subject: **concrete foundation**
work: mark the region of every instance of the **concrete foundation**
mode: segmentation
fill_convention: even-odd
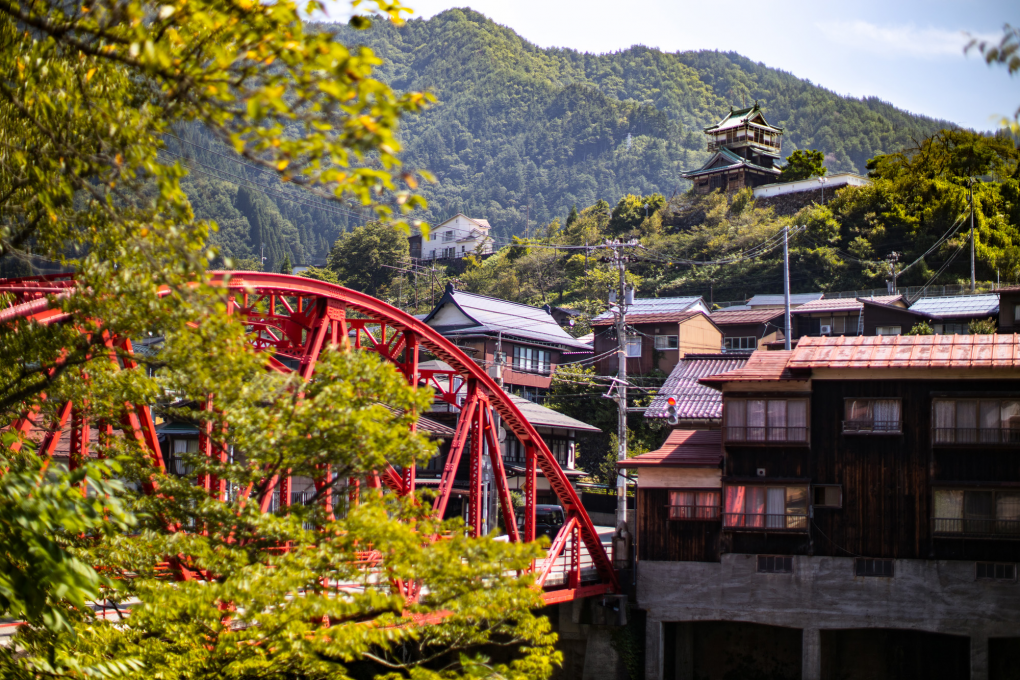
[[[939,634],[956,637],[943,645],[932,637],[904,638],[904,645],[919,649],[954,649],[946,658],[955,664],[962,648],[964,676],[969,662],[970,678],[985,680],[993,677],[988,668],[1007,664],[997,660],[1010,646],[991,644],[990,640],[1020,637],[1020,589],[1015,582],[976,581],[973,561],[896,560],[893,578],[855,577],[853,558],[795,556],[793,574],[758,574],[755,555],[725,554],[720,563],[674,562],[641,562],[638,567],[637,605],[647,612],[646,680],[666,679],[664,661],[670,661],[674,670],[668,679],[688,677],[682,663],[687,636],[696,640],[699,632],[683,633],[677,622],[744,622],[800,631],[800,677],[821,680],[826,677],[825,662],[837,645],[853,645],[853,636],[831,636],[827,632],[861,629],[888,629],[891,635],[897,631]],[[882,668],[909,668],[910,660],[884,660]],[[920,651],[919,659],[931,654]],[[880,674],[862,677],[887,677]]]

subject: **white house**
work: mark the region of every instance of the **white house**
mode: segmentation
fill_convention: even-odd
[[[411,236],[411,256],[420,259],[438,259],[463,257],[470,254],[485,254],[493,252],[489,233],[491,228],[486,219],[469,218],[460,212],[453,217],[431,228],[428,237],[423,238],[419,235]]]

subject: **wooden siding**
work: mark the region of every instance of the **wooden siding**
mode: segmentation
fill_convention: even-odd
[[[924,317],[899,309],[894,309],[877,305],[864,305],[863,335],[870,336],[878,335],[876,330],[878,326],[901,326],[901,334],[906,334],[918,323],[924,321]],[[935,324],[932,320],[928,324]]]
[[[1015,316],[1017,305],[1020,305],[1020,290],[1004,291],[1000,293],[1000,307],[998,319],[999,333],[1013,333],[1020,332],[1020,320],[1017,320]]]
[[[688,561],[719,562],[719,538],[721,530],[721,521],[680,521],[668,519],[668,489],[645,489],[639,488],[637,492],[638,543],[637,550],[639,560],[665,561]]]
[[[801,534],[755,531],[729,531],[692,527],[666,519],[666,489],[639,489],[639,555],[641,559],[704,561],[717,558],[720,552],[860,556],[906,559],[934,559],[1020,561],[1020,540],[934,537],[932,530],[933,487],[947,483],[1020,486],[1020,444],[991,447],[981,444],[932,447],[932,394],[1000,395],[1018,383],[1004,380],[877,380],[813,380],[810,411],[811,447],[726,445],[722,483],[793,484],[805,479],[814,484],[839,484],[842,488],[842,508],[814,508],[809,532]],[[876,435],[841,433],[847,397],[901,399],[902,434]],[[757,476],[758,468],[765,468],[765,477]]]
[[[722,346],[722,333],[704,314],[698,314],[680,323],[666,321],[650,323],[627,324],[642,338],[642,349],[640,357],[627,358],[628,375],[647,375],[657,368],[668,375],[686,353],[719,353]],[[595,331],[594,354],[599,356],[616,349],[615,328],[610,326],[596,326]],[[654,335],[678,335],[678,350],[655,350]],[[604,376],[617,373],[617,359],[614,353],[596,362],[597,371]]]

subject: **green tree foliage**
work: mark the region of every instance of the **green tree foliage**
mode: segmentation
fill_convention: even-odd
[[[525,222],[544,224],[567,215],[572,205],[589,206],[604,198],[613,205],[626,194],[672,196],[688,186],[679,173],[699,167],[709,158],[702,128],[717,122],[731,106],[759,99],[770,123],[785,127],[784,153],[811,148],[824,152],[830,172],[863,172],[867,159],[905,147],[912,139],[928,135],[949,124],[905,113],[878,99],[841,97],[821,87],[729,52],[710,51],[669,53],[641,46],[599,55],[558,48],[542,49],[474,11],[454,8],[425,21],[412,21],[398,27],[381,23],[362,33],[341,25],[323,25],[347,41],[368,44],[387,61],[379,70],[394,88],[429,89],[443,103],[402,127],[408,162],[434,171],[438,181],[421,189],[431,208],[422,214],[433,221],[460,212],[489,219],[498,242],[525,233]]]
[[[341,285],[379,297],[385,297],[388,293],[388,288],[398,273],[389,267],[400,267],[406,264],[409,256],[408,240],[405,234],[383,223],[373,222],[342,235],[333,246],[327,262],[327,268],[335,274]]]
[[[922,321],[915,324],[905,335],[911,336],[920,335],[934,335],[934,331],[930,325],[925,321]]]
[[[824,176],[827,170],[824,164],[825,156],[821,151],[813,150],[797,150],[787,157],[786,165],[782,166],[780,175],[778,179],[779,182],[788,182]]]
[[[418,504],[368,494],[365,504],[330,519],[319,497],[269,514],[258,511],[280,473],[320,478],[326,465],[342,480],[433,456],[434,444],[408,430],[430,398],[371,353],[324,351],[311,384],[268,369],[268,357],[251,349],[238,316],[227,314],[228,301],[204,274],[211,259],[256,257],[251,242],[228,254],[211,247],[217,225],[197,218],[182,186],[186,168],[163,150],[179,126],[196,123],[249,164],[336,206],[351,198],[382,221],[425,205],[401,187],[417,181],[399,170],[397,121],[429,101],[424,94],[397,95],[372,75],[378,59],[369,49],[350,49],[327,33],[306,33],[299,9],[292,1],[219,3],[197,0],[151,3],[97,1],[84,6],[55,2],[13,2],[0,6],[0,198],[0,247],[2,256],[42,256],[76,272],[80,288],[50,303],[73,318],[73,323],[0,325],[0,427],[31,412],[42,424],[53,422],[66,402],[76,405],[76,418],[123,427],[125,403],[150,405],[161,416],[210,430],[213,446],[234,452],[228,459],[183,454],[186,466],[229,484],[229,501],[214,499],[192,479],[161,473],[134,436],[101,432],[84,467],[66,474],[30,455],[32,443],[5,433],[0,445],[0,615],[25,618],[11,643],[0,648],[0,677],[11,678],[127,676],[133,678],[337,678],[389,673],[425,680],[484,675],[522,679],[547,677],[558,660],[547,620],[531,613],[542,601],[528,578],[516,578],[539,553],[537,547],[465,538],[462,524],[435,524]],[[257,223],[261,239],[286,226],[258,192],[230,193],[209,182],[215,205],[238,234]],[[390,588],[392,579],[422,578],[426,591],[419,604],[410,604]],[[138,352],[105,343],[107,339],[164,338]],[[377,574],[366,572],[356,560],[370,546],[382,552]],[[165,575],[166,560],[202,578],[177,583]],[[489,661],[477,651],[493,641],[510,649],[499,661]],[[400,20],[400,4],[376,3],[380,20]],[[115,603],[111,618],[98,617],[88,603],[99,598]],[[281,244],[280,261],[293,253],[293,242]],[[336,592],[340,582],[357,582],[355,591]],[[414,624],[418,616],[438,620],[432,627]]]
[[[654,194],[644,197],[628,194],[619,200],[612,212],[608,227],[609,232],[615,236],[627,235],[631,236],[654,230],[650,225],[655,214],[665,206],[666,200],[661,194]]]
[[[968,327],[968,332],[973,335],[988,335],[996,333],[998,325],[996,320],[990,316],[988,319],[980,319],[969,322]]]
[[[280,267],[280,273],[287,274],[291,274],[293,271],[293,267],[291,263],[289,255],[285,255]]]

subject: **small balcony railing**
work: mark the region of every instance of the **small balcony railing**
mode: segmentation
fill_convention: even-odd
[[[902,434],[902,425],[900,420],[844,420],[842,429],[843,433],[852,434]]]
[[[717,506],[700,506],[678,505],[669,505],[669,520],[719,520],[721,517],[721,509]]]
[[[747,513],[723,513],[723,528],[728,529],[745,529],[769,531],[783,531],[806,532],[808,528],[809,516],[801,514],[769,514]]]
[[[707,151],[712,152],[724,148],[745,143],[750,143],[751,145],[777,151],[781,151],[781,145],[779,144],[760,142],[755,142],[752,138],[738,137],[727,142],[723,140],[707,142]]]
[[[987,445],[1020,445],[1020,428],[1012,427],[986,428],[940,428],[936,427],[932,429],[933,437],[933,444],[937,446],[947,446],[976,444]]]
[[[1020,538],[1020,520],[1010,519],[984,518],[935,518],[933,530],[936,535],[951,537],[976,537],[985,538],[990,537],[1013,538]]]
[[[805,426],[728,426],[724,428],[726,442],[755,445],[760,444],[807,444],[809,440],[809,428]]]

